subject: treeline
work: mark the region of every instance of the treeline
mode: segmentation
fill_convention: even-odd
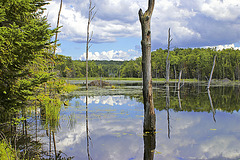
[[[217,79],[221,79],[226,78],[233,80],[240,80],[240,63],[239,65],[240,57],[240,50],[234,50],[233,48],[229,49],[217,50],[214,48],[200,48],[190,49],[192,48],[184,49],[179,49],[177,48],[170,52],[170,61],[171,65],[170,70],[170,77],[173,79],[178,77],[178,74],[182,69],[183,73],[183,78],[189,79],[193,79],[204,80],[208,79],[213,65],[213,60],[215,55],[217,55],[216,65],[213,74],[213,78]],[[152,53],[152,69],[154,77],[165,77],[166,64],[167,50],[158,49]]]
[[[217,59],[215,69],[213,74],[213,78],[218,79],[222,79],[227,78],[233,80],[240,80],[240,50],[229,49],[217,50],[214,48],[209,48],[181,49],[177,48],[170,52],[170,79],[177,79],[180,71],[183,70],[182,78],[189,79],[193,79],[204,80],[208,79],[212,68],[214,56],[217,55]],[[142,63],[141,56],[135,60],[126,61],[122,62],[116,61],[89,61],[89,77],[129,77],[142,78]],[[73,60],[69,57],[59,56],[60,64],[55,67],[59,70],[59,77],[77,78],[84,77],[86,73],[85,61]],[[158,49],[158,50],[152,52],[152,74],[153,78],[165,78],[166,74],[166,64],[167,50]]]
[[[71,57],[67,57],[62,55],[58,55],[57,62],[58,62],[55,68],[58,72],[58,76],[62,77],[73,78],[78,78],[85,77],[86,73],[86,62],[84,61],[76,60],[72,60]],[[118,77],[120,74],[121,66],[126,62],[120,61],[88,61],[88,76],[91,77]]]

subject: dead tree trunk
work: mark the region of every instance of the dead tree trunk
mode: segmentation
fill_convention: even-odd
[[[179,74],[178,87],[178,91],[179,91],[181,87],[180,86],[182,73],[182,69]]]
[[[60,5],[60,9],[59,10],[57,24],[57,29],[59,26],[60,17],[62,6],[62,0],[61,0]],[[56,45],[57,41],[58,33],[57,31],[55,37],[54,51],[54,55],[55,55],[57,47],[57,43]]]
[[[170,61],[169,57],[170,51],[170,44],[172,40],[171,37],[170,33],[170,29],[169,27],[168,34],[168,54],[166,60],[166,82],[168,85],[169,81],[170,77],[169,79],[170,72]]]
[[[155,0],[149,0],[148,3],[148,8],[143,15],[142,9],[139,10],[139,18],[141,23],[142,33],[142,39],[141,43],[142,49],[142,60],[143,80],[143,88],[144,108],[144,132],[148,132],[153,133],[156,129],[156,118],[154,108],[153,98],[152,85],[151,64],[151,35],[150,24],[152,13],[154,8]]]
[[[215,68],[216,58],[217,55],[215,55],[213,63],[213,65],[210,76],[208,83],[207,89],[211,88],[210,87],[211,82],[214,69]]]
[[[92,38],[93,32],[92,33],[90,38],[90,32],[89,34],[90,30],[90,25],[96,13],[97,12],[93,12],[93,11],[95,7],[94,5],[92,8],[92,2],[93,1],[89,0],[89,12],[88,19],[87,30],[87,34],[86,49],[86,90],[88,90],[88,53],[91,46],[89,46],[89,42],[90,43]]]

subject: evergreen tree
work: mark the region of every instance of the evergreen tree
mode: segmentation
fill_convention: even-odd
[[[47,81],[52,76],[46,72],[39,72],[39,69],[44,66],[45,69],[52,65],[44,64],[44,62],[48,63],[51,58],[51,55],[48,50],[50,49],[51,45],[50,39],[57,30],[51,30],[46,18],[42,16],[44,10],[43,6],[47,4],[46,0],[4,0],[0,2],[0,73],[0,109],[8,109],[12,107],[16,107],[23,103],[33,91],[35,86]],[[41,67],[36,70],[34,67]]]

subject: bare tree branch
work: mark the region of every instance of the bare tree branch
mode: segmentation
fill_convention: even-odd
[[[60,9],[59,10],[57,24],[57,29],[59,27],[60,17],[62,6],[62,0],[61,0],[60,5]],[[56,43],[57,43],[58,32],[56,32],[55,40],[54,49],[54,56],[56,52],[57,45]]]

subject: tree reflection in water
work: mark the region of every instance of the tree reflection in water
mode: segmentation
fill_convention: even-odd
[[[87,146],[87,152],[88,160],[91,160],[92,159],[90,153],[90,148],[89,145],[90,147],[90,142],[91,138],[89,134],[89,126],[88,119],[89,121],[88,112],[88,93],[87,91],[86,100],[86,132]]]
[[[170,140],[170,115],[169,111],[170,107],[170,95],[169,84],[166,84],[166,108],[165,108],[167,112],[167,116],[168,128],[168,137]]]
[[[153,160],[154,158],[155,151],[156,145],[156,134],[154,133],[145,133],[143,137],[144,139],[144,160]]]
[[[216,123],[215,114],[216,114],[213,104],[210,92],[210,89],[207,89],[209,99],[212,110],[214,123],[215,121]]]

